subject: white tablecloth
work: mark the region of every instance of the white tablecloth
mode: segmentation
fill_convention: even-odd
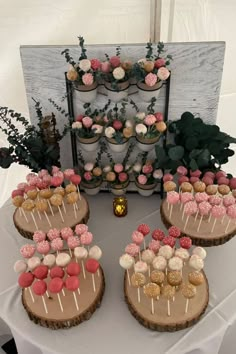
[[[106,290],[101,306],[93,315],[90,320],[76,327],[66,330],[53,331],[39,326],[30,321],[21,303],[21,292],[17,284],[17,276],[13,270],[13,263],[20,258],[19,247],[29,241],[20,236],[13,225],[12,216],[14,209],[9,201],[0,209],[0,235],[1,239],[0,256],[1,263],[0,272],[0,316],[10,328],[15,339],[19,354],[75,354],[79,353],[84,354],[98,353],[107,354],[118,354],[122,351],[127,354],[150,352],[161,354],[204,354],[231,354],[235,353],[236,339],[234,335],[236,327],[236,312],[235,308],[236,298],[236,279],[235,275],[236,263],[236,237],[223,246],[209,248],[205,269],[210,284],[210,301],[206,313],[200,322],[191,328],[173,333],[164,333],[154,332],[143,327],[130,314],[124,300],[123,291],[123,272],[119,265],[118,260],[130,238],[132,231],[142,222],[148,223],[152,229],[159,227],[164,228],[160,220],[159,210],[160,200],[157,194],[147,199],[136,194],[128,194],[128,215],[124,218],[118,218],[113,215],[112,208],[113,195],[101,193],[94,197],[88,197],[91,213],[88,225],[95,238],[95,243],[101,247],[103,251],[102,264],[106,279]]]

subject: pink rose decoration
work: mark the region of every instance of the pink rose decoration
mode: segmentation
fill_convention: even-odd
[[[123,165],[121,164],[115,164],[114,167],[114,171],[117,173],[121,173],[123,170]]]
[[[158,68],[165,66],[165,60],[162,58],[158,59],[155,61],[155,67]]]
[[[121,183],[126,181],[128,178],[128,177],[127,173],[123,172],[121,172],[120,174],[119,172],[118,178]]]
[[[144,120],[144,123],[148,126],[149,126],[153,125],[156,121],[156,117],[154,115],[150,114],[151,115],[147,115]]]
[[[98,70],[100,68],[101,64],[101,63],[98,59],[94,58],[96,59],[91,59],[91,68],[94,70]]]
[[[82,121],[83,125],[87,128],[90,128],[92,126],[93,122],[92,118],[91,118],[87,116],[83,118]]]
[[[164,117],[162,113],[161,112],[157,112],[154,114],[156,118],[157,123],[158,122],[165,120],[164,119]]]
[[[83,176],[85,177],[83,178],[87,181],[90,181],[92,179],[92,175],[91,172],[87,171],[88,172],[85,172]]]
[[[87,73],[82,76],[82,81],[84,84],[84,85],[88,86],[93,84],[94,80],[93,75],[91,73]]]
[[[114,69],[115,68],[119,66],[120,66],[120,58],[118,56],[114,56],[110,58],[110,63]]]
[[[113,128],[116,130],[120,130],[122,127],[123,126],[121,121],[117,120],[114,120],[113,124]]]
[[[84,116],[81,114],[77,116],[76,119],[77,122],[82,122],[82,120]]]
[[[142,168],[142,172],[146,174],[150,173],[154,170],[153,169],[152,165],[144,165]]]
[[[141,174],[142,175],[139,175],[137,179],[138,179],[138,183],[143,184],[141,185],[145,185],[147,182],[147,177],[145,175]]]
[[[109,62],[107,60],[106,62],[102,62],[101,65],[101,71],[104,73],[109,73],[111,66]]]
[[[151,87],[154,86],[157,82],[157,75],[153,74],[154,73],[149,73],[145,78],[145,83],[146,85]]]
[[[169,75],[170,75],[170,73],[168,69],[164,67],[160,67],[162,68],[159,68],[157,75],[160,80],[164,80],[168,79]]]

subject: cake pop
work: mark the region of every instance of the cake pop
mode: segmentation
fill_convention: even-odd
[[[204,277],[202,273],[201,272],[193,271],[195,272],[190,272],[188,275],[188,279],[189,283],[190,283],[195,286],[197,286],[201,285],[204,281]]]
[[[89,253],[89,257],[94,259],[99,260],[102,256],[102,252],[101,248],[95,245],[94,246],[90,248]]]
[[[18,283],[21,288],[25,288],[29,290],[33,304],[35,302],[30,286],[31,286],[34,280],[34,275],[32,273],[28,272],[22,272],[19,277],[18,279]]]
[[[50,229],[47,234],[48,239],[51,241],[55,239],[60,237],[60,230],[59,230],[55,228],[51,229]]]
[[[159,298],[160,292],[160,286],[155,283],[150,282],[143,286],[144,293],[147,297],[151,299],[151,313],[154,314],[154,299],[155,299]]]
[[[194,201],[191,201],[187,202],[184,206],[184,214],[188,215],[187,216],[184,227],[184,231],[185,230],[190,216],[194,214],[198,211],[198,206],[196,202]]]
[[[132,233],[132,241],[136,244],[140,246],[143,242],[144,241],[144,237],[142,233],[136,230]]]
[[[36,250],[34,245],[30,244],[26,244],[20,248],[20,252],[23,257],[26,258],[31,258],[34,254]]]
[[[56,260],[56,258],[54,254],[49,254],[45,255],[45,256],[43,260],[43,264],[47,266],[48,268],[52,268],[55,264]]]
[[[29,258],[27,264],[28,264],[28,268],[32,271],[41,264],[41,261],[39,257],[34,256],[34,257]]]
[[[148,247],[148,248],[154,252],[154,254],[158,253],[158,252],[160,248],[160,242],[158,240],[154,240],[154,239],[150,241]]]
[[[226,213],[226,208],[224,206],[220,205],[214,205],[211,210],[211,213],[212,215],[215,219],[213,223],[212,230],[211,228],[211,233],[213,233],[216,223],[217,219],[223,218]]]
[[[230,179],[229,184],[231,190],[235,190],[236,188],[236,177],[234,177]]]
[[[119,263],[121,267],[125,269],[127,273],[127,275],[129,286],[131,285],[130,278],[129,270],[134,264],[134,258],[128,254],[123,254],[119,259]]]
[[[181,203],[180,210],[181,212],[182,208],[186,203],[194,200],[194,197],[192,193],[188,192],[184,192],[180,194],[180,199]],[[183,213],[182,218],[183,220],[183,217],[184,213]]]
[[[48,204],[48,203],[46,199],[40,199],[35,202],[35,204],[36,210],[42,213],[44,213],[44,215],[50,227],[52,227],[51,223],[47,214]]]
[[[48,274],[48,267],[45,265],[40,265],[42,264],[38,265],[34,270],[33,273],[35,277],[35,278],[40,279],[46,279]]]
[[[88,232],[83,233],[80,237],[80,241],[82,245],[87,246],[88,246],[88,250],[89,249],[89,245],[92,243],[93,239],[93,235],[92,233],[87,231]]]
[[[158,255],[159,256],[155,257],[152,264],[154,269],[162,271],[166,269],[167,263],[166,259],[162,256]]]
[[[194,285],[190,284],[184,284],[182,288],[182,294],[186,299],[185,313],[187,313],[188,312],[189,300],[195,296],[196,294],[196,287]]]
[[[172,181],[174,177],[173,176],[173,175],[169,173],[165,173],[167,174],[164,174],[163,179],[164,184],[165,182]]]
[[[167,200],[168,206],[171,205],[170,207],[170,211],[169,218],[171,219],[172,214],[173,206],[174,205],[178,204],[179,200],[180,196],[179,198],[179,193],[178,193],[175,191],[171,191],[167,193]]]
[[[48,314],[48,310],[45,302],[44,296],[43,296],[47,290],[47,285],[45,281],[43,280],[38,280],[33,284],[32,288],[35,294],[42,297],[43,304],[45,311],[46,314]]]
[[[94,293],[96,291],[96,287],[95,282],[94,275],[97,271],[99,267],[99,262],[96,260],[91,258],[91,259],[86,260],[85,267],[88,272],[92,274],[92,279]]]
[[[192,183],[187,182],[183,182],[181,185],[181,190],[184,194],[184,192],[188,192],[191,193],[193,189],[192,185],[190,184]]]
[[[26,262],[22,260],[19,260],[15,262],[14,266],[14,270],[15,272],[21,274],[19,273],[23,273],[26,272],[27,268],[27,266]]]
[[[175,256],[176,256],[182,259],[184,263],[185,262],[189,259],[190,256],[188,250],[184,248],[181,247],[175,250]],[[189,249],[191,247],[190,245]],[[191,242],[191,239],[190,240]]]
[[[125,252],[131,256],[134,257],[138,254],[139,254],[140,251],[140,247],[134,243],[131,243],[127,245],[125,249]]]
[[[58,208],[59,213],[62,221],[64,224],[64,219],[62,215],[61,208],[60,208],[62,204],[63,198],[60,194],[54,194],[50,197],[50,201],[51,205],[52,205]]]
[[[56,257],[56,265],[57,265],[64,268],[65,267],[68,265],[71,260],[71,258],[69,254],[63,252],[59,253]]]
[[[14,199],[14,197],[19,196],[21,196],[23,198],[22,201],[23,203],[24,197],[23,199],[24,194],[24,190],[16,189],[17,190],[13,190],[11,194],[11,198]]]
[[[168,181],[164,183],[163,188],[164,186],[164,191],[167,192],[175,191],[176,189],[176,183],[172,181]]]
[[[21,206],[25,211],[30,212],[31,216],[35,226],[36,230],[38,230],[38,227],[32,211],[35,207],[35,206],[34,202],[30,199],[26,199],[22,204]]]
[[[47,204],[49,208],[52,215],[53,217],[54,215],[54,213],[50,203],[49,200],[52,196],[53,195],[53,191],[51,189],[47,188],[48,189],[43,189],[39,191],[39,196],[46,201]]]
[[[155,240],[163,241],[161,240],[163,240],[165,236],[164,232],[160,229],[155,229],[152,233],[152,238]]]
[[[163,245],[165,246],[161,246],[159,250],[158,256],[163,256],[166,260],[167,258],[167,260],[171,258],[173,254],[173,249],[168,245]]]
[[[67,277],[65,281],[65,286],[67,289],[68,290],[73,292],[73,295],[77,311],[79,311],[79,308],[75,291],[78,290],[79,290],[79,280],[77,276],[72,276],[74,275]],[[76,265],[78,266],[77,262]]]
[[[134,271],[138,273],[142,273],[144,274],[148,271],[148,267],[146,262],[141,261],[137,261],[134,265]]]
[[[177,169],[177,173],[180,175],[185,176],[187,175],[188,171],[184,166],[179,166]]]
[[[194,254],[190,257],[189,262],[189,266],[196,270],[196,271],[200,271],[204,267],[204,263],[203,259],[198,256],[199,255]]]
[[[166,245],[168,245],[172,248],[174,248],[176,243],[176,239],[174,237],[170,236],[166,236],[163,240],[163,244]]]
[[[51,268],[50,271],[50,275],[51,279],[56,278],[61,278],[61,279],[63,278],[65,273],[63,269],[61,269],[63,268],[59,266],[55,266]]]
[[[69,263],[66,269],[67,274],[70,276],[78,276],[80,273],[80,268],[79,264],[75,262],[70,262],[72,263]]]
[[[178,287],[182,282],[182,277],[181,272],[176,270],[171,270],[173,271],[168,272],[167,276],[167,280],[170,285],[173,286]]]
[[[194,183],[193,188],[194,186],[194,191],[197,192],[204,192],[206,188],[206,187],[205,183],[201,181],[198,181]]]
[[[46,233],[40,230],[38,230],[34,232],[33,237],[34,242],[37,243],[45,240],[46,238]]]
[[[215,195],[217,193],[218,187],[219,186],[213,185],[208,185],[206,188],[206,193],[211,196],[211,195]]]
[[[19,208],[20,214],[21,215],[23,214],[25,219],[27,223],[29,222],[23,208],[22,209],[22,205],[24,201],[24,200],[23,196],[19,195],[17,195],[12,198],[12,202],[15,207]]]
[[[223,184],[218,186],[218,191],[222,196],[225,195],[229,194],[230,193],[230,189],[228,185]]]
[[[52,250],[56,251],[58,252],[63,250],[63,240],[60,238],[55,238],[57,239],[53,239],[51,242],[51,246]]]
[[[169,237],[170,236],[176,238],[178,238],[181,234],[181,230],[179,228],[175,226],[171,226],[168,230]]]
[[[36,246],[37,252],[45,256],[45,255],[49,253],[50,249],[50,245],[48,241],[44,240],[46,241],[42,241],[38,243],[37,244]]]
[[[206,257],[207,253],[205,249],[201,247],[197,246],[199,247],[195,247],[192,252],[192,254],[194,254],[198,256],[202,259],[204,260]]]
[[[146,276],[145,278],[144,274],[140,273],[133,273],[133,275],[131,277],[131,283],[133,287],[137,288],[138,299],[138,303],[142,302],[141,301],[140,296],[140,287],[143,287],[145,285],[146,281]]]
[[[227,209],[227,214],[229,218],[229,220],[225,230],[225,234],[226,232],[227,234],[228,228],[232,219],[234,219],[235,221],[236,217],[236,204],[232,205],[230,205]]]
[[[197,231],[198,233],[202,222],[203,216],[207,216],[211,210],[212,208],[211,204],[209,202],[205,201],[204,201],[200,203],[199,204],[198,209],[201,216],[197,229]]]
[[[48,284],[48,288],[51,293],[53,293],[57,294],[58,300],[60,307],[62,313],[64,311],[61,300],[59,293],[62,291],[64,283],[62,279],[58,277],[54,277],[56,278],[51,279]]]
[[[70,177],[70,181],[76,186],[77,186],[78,196],[79,196],[79,200],[81,200],[80,190],[79,189],[79,185],[81,181],[81,176],[76,174],[75,174]]]
[[[75,219],[77,219],[76,206],[77,206],[76,202],[77,204],[78,198],[79,198],[77,193],[76,192],[72,192],[68,194],[67,195],[67,202],[68,204],[72,204],[73,206]]]
[[[66,228],[61,229],[61,236],[63,240],[66,240],[70,237],[74,235],[74,234],[73,230],[69,227],[64,227]]]
[[[168,262],[168,266],[170,270],[175,271],[182,271],[183,266],[183,262],[182,259],[176,256],[175,256],[171,258],[170,258]]]
[[[146,224],[140,224],[137,229],[137,231],[141,232],[143,234],[144,238],[143,243],[144,249],[146,249],[145,237],[150,233],[150,227]]]
[[[78,237],[79,236],[70,236],[67,240],[67,244],[69,248],[70,255],[72,258],[72,255],[71,250],[72,250],[79,246],[80,245],[80,241]]]
[[[148,249],[147,249],[143,251],[141,257],[142,261],[144,262],[148,265],[148,269],[149,275],[150,277],[150,265],[152,264],[154,257],[155,259],[155,254],[152,250]]]
[[[69,194],[73,192],[76,192],[76,186],[73,184],[68,184],[65,188],[66,195],[67,194]]]
[[[172,286],[168,284],[164,286],[163,285],[162,291],[163,297],[167,299],[167,313],[169,317],[171,315],[170,310],[170,299],[173,299],[175,295],[175,287]]]
[[[72,169],[67,169],[62,173],[64,174],[64,178],[67,180],[70,180],[70,178],[74,173],[75,175],[75,171]]]
[[[75,233],[79,236],[80,236],[84,233],[88,232],[88,226],[85,224],[77,224],[75,228]]]
[[[155,270],[153,270],[150,275],[150,279],[152,283],[153,282],[159,285],[159,286],[163,286],[163,284],[165,279],[165,275],[163,271]]]

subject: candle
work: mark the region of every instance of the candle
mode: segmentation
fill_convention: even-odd
[[[115,216],[122,217],[127,215],[128,207],[127,203],[127,199],[123,197],[116,197],[118,198],[114,198],[113,203],[113,211]]]

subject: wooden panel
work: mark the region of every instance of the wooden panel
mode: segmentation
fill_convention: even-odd
[[[200,43],[172,43],[166,44],[166,48],[169,54],[173,55],[174,60],[171,65],[172,72],[170,93],[169,116],[171,120],[178,119],[183,112],[187,110],[195,113],[199,113],[206,123],[214,123],[216,119],[220,90],[222,73],[224,60],[225,42],[202,42]],[[29,110],[32,123],[36,122],[34,107],[34,103],[31,97],[40,100],[46,112],[54,110],[48,100],[50,97],[67,110],[67,105],[66,100],[61,103],[61,99],[66,93],[64,73],[67,69],[67,64],[60,52],[66,48],[70,49],[72,55],[76,60],[79,55],[78,46],[59,45],[61,46],[24,46],[20,47]],[[145,44],[138,45],[122,45],[122,58],[135,61],[145,56]],[[104,53],[111,55],[115,55],[115,45],[93,45],[87,46],[89,58],[96,57],[104,61]],[[71,166],[71,155],[68,151],[69,137],[66,137],[61,145],[62,149],[62,162],[63,166]],[[164,101],[164,90],[162,90],[157,103],[157,110],[163,111]],[[94,105],[96,107],[101,107],[105,103],[107,99],[105,95],[100,95]],[[145,110],[146,104],[140,103],[137,93],[130,95],[134,101],[137,102],[141,110]],[[57,113],[57,121],[61,124],[67,120],[64,117]],[[76,103],[76,113],[83,112],[82,105]],[[130,117],[133,113],[129,110],[127,116]]]

